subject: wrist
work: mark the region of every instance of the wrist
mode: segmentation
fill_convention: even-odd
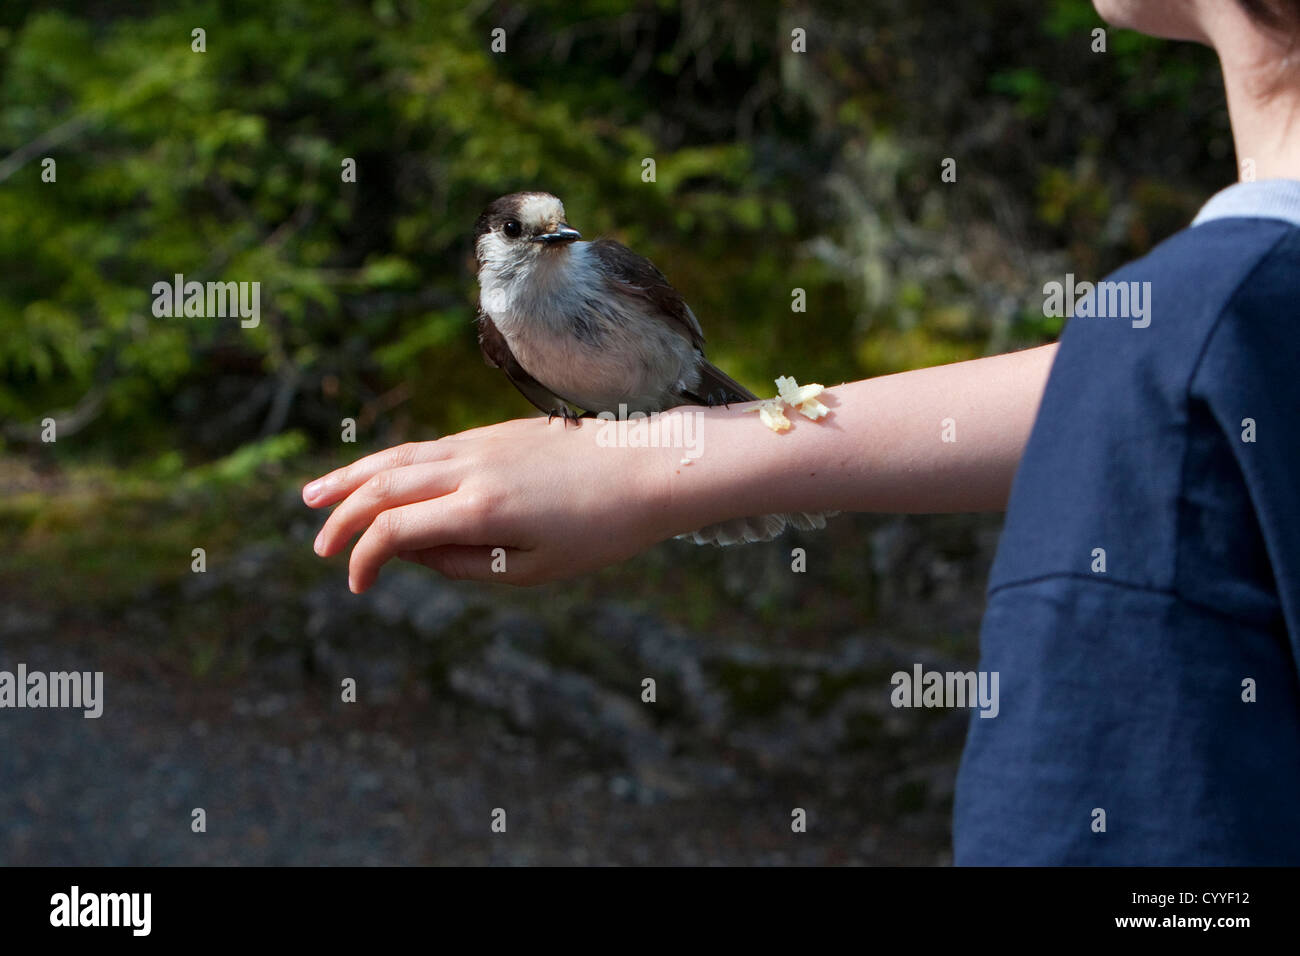
[[[653,470],[657,505],[663,517],[660,523],[664,530],[679,534],[749,513],[747,499],[754,496],[752,461],[747,453],[744,434],[738,431],[748,425],[760,427],[756,416],[743,414],[744,406],[732,405],[730,409],[683,406],[664,413],[661,417],[661,436],[664,446],[656,449]]]
[[[707,504],[701,482],[684,481],[683,477],[699,466],[704,450],[702,409],[691,405],[664,411],[646,422],[650,443],[647,447],[633,448],[627,456],[631,484],[637,489],[638,499],[647,503],[653,534],[661,540],[695,529]]]

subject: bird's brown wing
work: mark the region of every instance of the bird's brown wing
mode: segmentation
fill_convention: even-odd
[[[481,349],[486,362],[489,366],[501,369],[525,398],[540,410],[549,414],[559,414],[566,404],[574,404],[558,397],[529,374],[516,359],[505,338],[487,314],[480,309],[478,315],[479,340]]]
[[[678,394],[684,401],[704,405],[755,400],[756,396],[703,358],[704,335],[698,320],[683,298],[652,262],[613,240],[602,239],[591,242],[591,250],[596,256],[606,277],[621,286],[624,292],[640,296],[650,303],[669,323],[689,339],[701,356],[701,380],[696,391],[682,391]]]
[[[613,240],[602,239],[590,242],[590,250],[600,264],[601,270],[609,281],[617,283],[624,292],[644,298],[692,343],[695,348],[702,351],[704,336],[699,322],[683,298],[651,261]]]

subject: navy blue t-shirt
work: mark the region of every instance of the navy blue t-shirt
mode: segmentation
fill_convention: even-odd
[[[1000,701],[996,718],[973,716],[958,778],[954,815],[955,863],[967,865],[1067,864],[1156,865],[1300,864],[1300,181],[1275,180],[1231,186],[1211,199],[1193,225],[1107,278],[1117,284],[1098,291],[1078,314],[1068,320],[1014,485],[988,590],[979,669],[999,672]]]

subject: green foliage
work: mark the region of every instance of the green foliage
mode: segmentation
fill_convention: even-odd
[[[275,464],[292,459],[306,449],[307,441],[301,433],[295,431],[272,436],[266,439],[244,445],[230,455],[204,466],[190,470],[185,476],[184,485],[194,488],[229,485],[244,486],[260,472]]]
[[[1032,117],[1042,116],[1052,107],[1056,99],[1057,91],[1055,87],[1033,68],[1019,68],[1013,70],[997,73],[990,77],[989,88],[993,92],[1007,95],[1016,99],[1019,108],[1024,115]]]
[[[101,4],[12,3],[0,15],[0,291],[0,434],[16,448],[40,418],[102,393],[97,414],[59,458],[218,463],[204,475],[239,475],[239,448],[283,431],[334,448],[340,419],[355,416],[375,443],[462,428],[530,410],[477,356],[469,227],[487,200],[518,187],[555,190],[585,234],[614,236],[652,257],[690,300],[706,327],[711,357],[761,393],[779,373],[828,382],[981,354],[1011,331],[1032,340],[1051,331],[1017,318],[1034,307],[1050,254],[1065,249],[1087,271],[1106,271],[1183,222],[1214,170],[1199,146],[1158,152],[1149,145],[1189,131],[1220,153],[1226,133],[1207,55],[1111,29],[1106,55],[1086,53],[1097,18],[1088,0],[1009,0],[934,17],[924,4],[885,0],[869,9],[829,2],[794,14],[775,2],[627,5],[609,0],[468,6],[448,0],[332,4],[209,2],[139,3],[108,16]],[[179,274],[190,280],[260,282],[262,322],[154,317],[152,285]],[[961,188],[938,182],[937,159],[957,155]],[[809,29],[808,53],[790,54],[787,36],[796,21]],[[805,289],[809,312],[790,312],[790,291]],[[493,53],[489,34],[507,28],[507,52]],[[206,29],[206,53],[190,49],[194,27]],[[42,182],[44,158],[57,161],[57,183]],[[642,182],[642,159],[656,160],[656,181]],[[343,160],[356,160],[357,182],[342,181]]]

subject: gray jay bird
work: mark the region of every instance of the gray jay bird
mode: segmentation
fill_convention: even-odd
[[[478,319],[480,345],[487,364],[502,370],[519,391],[541,411],[567,419],[577,417],[573,405],[590,415],[625,410],[647,414],[686,404],[708,405],[756,400],[756,396],[704,359],[701,325],[683,298],[649,260],[608,238],[587,242],[568,224],[560,199],[544,192],[520,192],[498,198],[485,209],[475,225],[475,250],[480,293]],[[740,517],[681,536],[701,543],[727,544],[770,540],[788,525],[805,530],[825,528],[824,514],[798,514]]]

